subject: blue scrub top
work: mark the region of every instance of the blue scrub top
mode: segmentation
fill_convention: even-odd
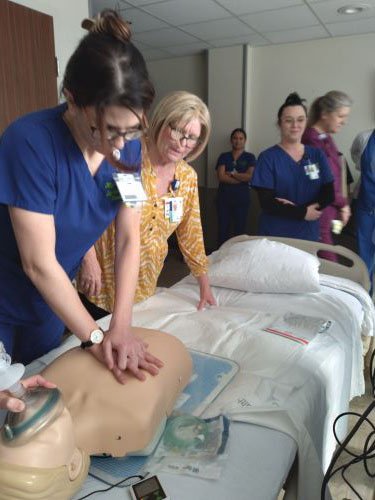
[[[265,188],[274,190],[276,197],[289,200],[299,206],[310,204],[318,198],[322,186],[333,181],[333,177],[327,160],[324,154],[320,149],[306,146],[304,155],[301,161],[297,162],[278,145],[276,145],[260,153],[251,183],[253,187]],[[259,227],[259,234],[264,235],[288,237],[315,241],[319,240],[319,221],[297,220],[268,214],[261,212]],[[310,179],[306,172],[307,165],[316,164],[319,174],[317,179]]]
[[[75,277],[83,257],[87,251],[95,242],[114,218],[120,206],[112,178],[113,168],[105,159],[94,177],[90,173],[82,153],[62,118],[66,104],[54,108],[32,113],[17,120],[9,126],[0,139],[0,232],[1,236],[0,257],[0,323],[28,325],[39,323],[48,312],[49,308],[37,290],[23,271],[20,257],[8,211],[8,205],[35,212],[53,215],[56,229],[56,244],[55,249],[57,259],[71,279]],[[127,142],[121,153],[121,161],[126,164],[141,165],[141,145],[139,141]]]
[[[357,207],[368,212],[375,212],[375,131],[373,131],[363,152],[361,158],[361,178],[359,195],[358,196]]]
[[[216,171],[220,165],[225,165],[225,172],[231,172],[235,169],[239,173],[245,173],[248,169],[251,166],[255,167],[256,163],[256,157],[251,153],[245,151],[241,154],[237,160],[234,160],[232,152],[231,151],[220,154],[215,169],[216,167]],[[238,184],[233,184],[219,183],[219,191],[236,195],[240,192],[245,191],[247,194],[249,187],[249,182],[242,182]]]

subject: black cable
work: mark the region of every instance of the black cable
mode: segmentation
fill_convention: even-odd
[[[372,394],[375,398],[375,347],[374,349],[370,359],[370,364],[369,368],[370,372],[370,380],[372,388]]]
[[[137,479],[141,480],[145,478],[145,476],[139,475],[133,475],[125,478],[116,483],[105,489],[101,489],[93,491],[90,493],[84,496],[77,499],[78,500],[82,500],[88,498],[88,497],[97,493],[106,492],[112,489],[113,488],[117,487],[121,484],[129,480],[135,478],[139,478]]]
[[[375,433],[375,428],[371,421],[367,417],[375,407],[375,401],[373,401],[363,413],[362,415],[355,412],[346,412],[338,416],[335,420],[333,426],[334,435],[339,447],[336,451],[327,470],[323,479],[321,490],[321,500],[325,500],[325,495],[329,480],[339,471],[342,471],[341,474],[344,480],[360,500],[363,500],[356,490],[350,485],[345,476],[346,469],[351,465],[363,461],[366,472],[368,471],[367,460],[374,456],[370,454],[375,448],[375,442],[369,447],[369,443],[372,437]],[[358,429],[365,421],[371,426],[373,430],[365,441],[364,453],[357,455],[346,448]],[[342,443],[340,441],[337,436],[336,429],[336,425],[342,417],[352,415],[359,417],[359,419]],[[353,457],[349,462],[335,469],[333,469],[339,457],[344,450]],[[374,476],[370,473],[370,477]]]
[[[345,473],[347,469],[353,463],[349,463],[342,469],[341,474],[341,476],[347,485],[359,499],[359,500],[363,500],[361,496],[351,483],[348,481],[345,475]]]

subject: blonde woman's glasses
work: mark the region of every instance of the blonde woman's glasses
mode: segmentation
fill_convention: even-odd
[[[181,145],[183,145],[183,141],[185,141],[185,143],[186,147],[190,148],[194,148],[196,145],[200,143],[200,141],[199,137],[187,135],[185,135],[184,131],[176,127],[172,127],[171,125],[169,126],[170,130],[170,135],[173,140],[177,142]]]

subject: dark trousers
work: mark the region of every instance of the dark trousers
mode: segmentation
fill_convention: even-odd
[[[219,246],[233,236],[236,236],[245,233],[248,213],[250,204],[250,195],[249,188],[246,188],[246,190],[242,190],[235,194],[221,191],[219,190],[217,202],[218,226],[219,230],[218,241]]]

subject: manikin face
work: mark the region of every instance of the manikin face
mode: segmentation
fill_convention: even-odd
[[[239,131],[234,133],[231,139],[232,149],[235,150],[243,150],[245,146],[246,140],[245,136],[241,131],[240,133]]]
[[[350,107],[344,106],[330,113],[323,113],[320,121],[325,132],[334,134],[340,131],[343,126],[347,123],[348,117],[350,113]]]
[[[142,135],[142,129],[140,119],[142,116],[142,111],[136,109],[134,114],[129,108],[117,106],[108,106],[104,111],[103,115],[104,133],[111,148],[122,149],[126,141],[138,138]],[[86,127],[88,136],[88,140],[95,150],[106,155],[106,147],[101,137],[96,111],[94,107],[86,107],[83,112],[86,116]]]
[[[282,142],[297,143],[301,142],[301,138],[306,126],[307,119],[305,111],[303,107],[299,105],[294,106],[287,106],[283,111],[281,116],[279,125],[281,134],[281,138]]]
[[[158,149],[162,162],[166,163],[179,161],[191,153],[193,149],[195,149],[199,140],[201,132],[201,125],[198,119],[194,119],[185,124],[167,125],[158,141]]]

